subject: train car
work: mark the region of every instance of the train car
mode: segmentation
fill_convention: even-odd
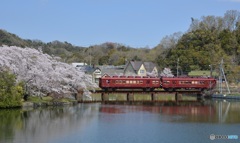
[[[173,91],[179,89],[184,89],[188,90],[192,89],[201,90],[209,90],[215,88],[216,84],[216,79],[212,78],[198,77],[161,77],[161,86],[164,90],[168,91],[172,90]]]
[[[141,89],[145,91],[152,91],[156,88],[159,88],[160,86],[160,78],[154,77],[150,77],[132,76],[108,76],[100,78],[99,83],[99,87],[106,91],[109,90],[113,90],[113,91],[117,89]]]

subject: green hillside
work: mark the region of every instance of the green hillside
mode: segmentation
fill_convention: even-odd
[[[26,47],[41,48],[44,53],[61,57],[61,60],[68,63],[75,62],[85,62],[92,65],[121,65],[126,63],[126,61],[133,60],[151,61],[156,63],[160,69],[167,67],[171,68],[176,75],[177,68],[176,70],[177,64],[181,74],[186,74],[191,71],[202,71],[204,70],[209,71],[210,69],[209,65],[212,65],[212,69],[218,74],[219,64],[222,58],[224,61],[224,67],[226,74],[230,81],[238,81],[240,78],[239,70],[240,72],[240,12],[236,10],[229,10],[222,16],[203,16],[199,19],[191,18],[191,24],[187,32],[183,33],[178,32],[163,38],[158,45],[151,49],[147,47],[137,48],[131,47],[121,44],[109,42],[98,45],[93,45],[89,47],[85,47],[75,46],[67,42],[53,41],[54,42],[45,43],[39,40],[30,40],[22,39],[14,34],[8,32],[4,30],[0,30],[0,45],[14,45],[22,47]]]

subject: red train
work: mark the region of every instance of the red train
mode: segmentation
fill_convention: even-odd
[[[112,90],[113,91],[117,89],[141,89],[144,91],[152,91],[156,88],[161,88],[167,91],[173,91],[179,89],[184,89],[188,90],[192,89],[203,90],[207,90],[215,88],[216,84],[216,79],[212,78],[198,77],[159,77],[151,77],[131,76],[117,76],[109,77],[111,76],[108,76],[100,78],[99,83],[99,87],[106,91],[108,90]]]

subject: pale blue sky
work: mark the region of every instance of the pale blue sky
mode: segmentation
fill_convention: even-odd
[[[223,16],[227,10],[240,10],[240,0],[157,0],[1,0],[0,17],[0,29],[3,29],[15,34],[25,39],[37,39],[45,42],[49,42],[54,40],[65,41],[77,46],[87,46],[104,43],[105,42],[115,42],[134,47],[153,47],[160,43],[161,39],[165,36],[173,34],[175,32],[186,32],[188,29],[191,22],[191,17],[195,18],[199,18],[210,15],[219,16]]]

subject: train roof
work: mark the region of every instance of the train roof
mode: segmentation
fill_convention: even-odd
[[[166,79],[173,80],[171,79],[182,80],[194,80],[192,79],[197,80],[202,80],[205,79],[203,80],[210,79],[208,80],[214,79],[216,78],[210,77],[162,77],[160,78]]]
[[[100,78],[111,79],[152,79],[156,78],[159,79],[159,77],[155,77],[145,76],[104,76],[106,77],[102,77]]]

